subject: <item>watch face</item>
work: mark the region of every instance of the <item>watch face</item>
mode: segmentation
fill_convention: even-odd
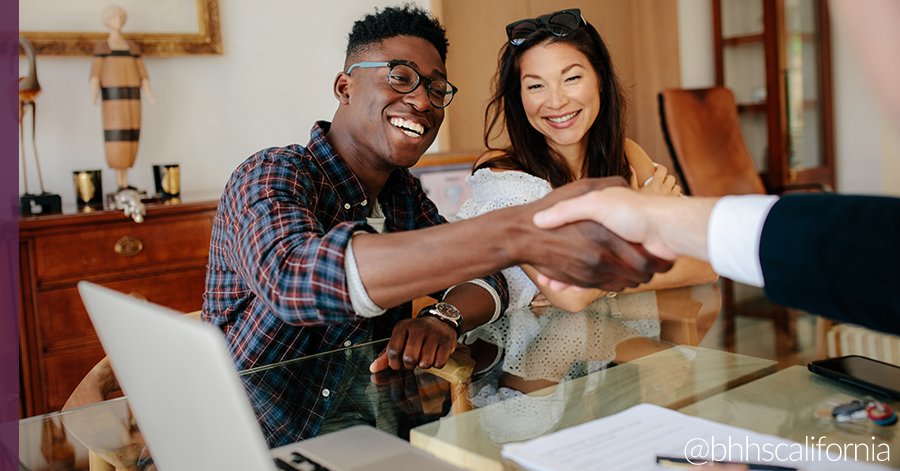
[[[440,316],[445,318],[449,320],[458,321],[461,317],[458,309],[454,306],[448,303],[439,303],[434,306],[434,308]]]

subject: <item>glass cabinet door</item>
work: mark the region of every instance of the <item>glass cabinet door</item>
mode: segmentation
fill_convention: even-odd
[[[761,172],[766,172],[768,165],[767,108],[766,67],[763,6],[762,0],[729,0],[721,2],[721,22],[723,74],[724,85],[732,90],[739,105],[741,127],[748,147],[757,169]]]
[[[792,173],[807,169],[819,167],[824,164],[821,149],[821,114],[819,84],[819,61],[817,21],[814,0],[784,0],[784,36],[785,78],[788,134],[789,140],[788,150],[789,168]]]

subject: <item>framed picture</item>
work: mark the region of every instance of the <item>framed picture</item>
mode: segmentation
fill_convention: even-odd
[[[222,54],[222,45],[219,21],[218,0],[117,0],[117,4],[129,14],[122,33],[127,39],[137,42],[144,56],[171,56],[197,54]],[[32,42],[38,54],[55,55],[92,55],[96,43],[108,38],[108,31],[101,22],[101,11],[110,4],[110,0],[19,0],[19,34]]]
[[[419,178],[427,195],[436,205],[441,215],[451,222],[456,220],[456,214],[462,205],[471,195],[471,187],[465,183],[465,178],[471,174],[472,168],[472,162],[460,163],[461,164],[427,166],[410,168],[410,172]]]

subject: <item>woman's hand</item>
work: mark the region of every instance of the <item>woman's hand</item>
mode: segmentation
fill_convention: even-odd
[[[682,194],[682,188],[677,184],[674,176],[668,173],[666,167],[661,165],[655,164],[655,170],[652,176],[644,182],[643,186],[639,186],[635,170],[632,166],[630,186],[633,190],[649,195],[672,196],[678,196]]]
[[[539,292],[534,298],[531,303],[531,307],[547,307],[552,306],[552,304],[543,293]]]

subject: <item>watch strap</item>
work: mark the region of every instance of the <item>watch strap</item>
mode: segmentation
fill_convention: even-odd
[[[461,316],[457,321],[441,314],[436,308],[437,304],[433,304],[423,308],[416,316],[416,319],[425,315],[435,317],[454,328],[457,334],[457,338],[462,335]],[[458,310],[454,305],[454,309]],[[448,303],[442,302],[448,304]]]

